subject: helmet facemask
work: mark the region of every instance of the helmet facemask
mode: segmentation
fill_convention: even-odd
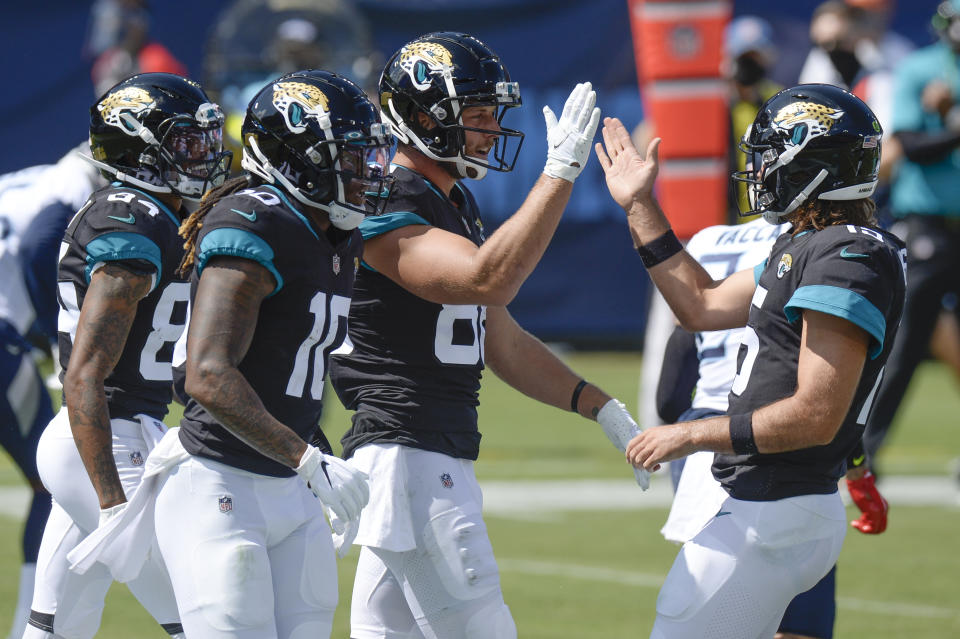
[[[193,117],[183,115],[168,119],[158,127],[163,136],[157,146],[151,150],[155,153],[144,153],[141,157],[141,164],[147,164],[152,158],[163,182],[175,193],[186,199],[197,201],[209,190],[222,185],[228,175],[233,153],[223,150],[222,135],[223,115],[218,106],[209,102],[200,106]]]

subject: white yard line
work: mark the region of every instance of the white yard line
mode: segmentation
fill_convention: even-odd
[[[497,562],[501,572],[529,575],[584,580],[655,589],[660,589],[666,575],[658,575],[591,566],[557,562],[504,558],[498,558]],[[896,617],[960,619],[960,609],[898,602],[877,601],[841,596],[837,598],[838,607],[842,609]]]

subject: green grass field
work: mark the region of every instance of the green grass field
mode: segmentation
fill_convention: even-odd
[[[524,639],[610,638],[646,637],[652,623],[657,592],[677,550],[658,534],[667,514],[665,507],[634,510],[565,512],[519,517],[488,516],[487,522],[500,565],[504,592]],[[960,523],[960,504],[945,506],[898,506],[893,509],[888,530],[882,536],[866,537],[851,529],[840,557],[836,637],[938,639],[960,636],[960,598],[956,585],[960,562],[956,541]],[[482,455],[476,467],[480,480],[626,478],[631,474],[596,425],[578,417],[526,400],[491,376],[485,380],[481,398]],[[888,475],[947,475],[952,460],[960,455],[960,397],[955,379],[941,366],[927,363],[920,369],[898,419],[895,433],[881,461]],[[578,372],[620,397],[635,412],[640,358],[634,353],[575,353],[566,358]],[[99,638],[116,639],[166,637],[122,585],[115,584],[110,593]],[[0,515],[0,633],[6,633],[15,600],[20,559],[20,521]],[[348,638],[348,608],[356,550],[339,564],[341,599],[333,637]],[[331,439],[342,433],[349,419],[330,392],[326,423]],[[22,482],[6,457],[0,463],[0,486]]]

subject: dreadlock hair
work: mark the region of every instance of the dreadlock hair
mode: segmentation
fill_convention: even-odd
[[[219,200],[240,190],[252,186],[254,178],[248,174],[230,180],[206,193],[199,208],[190,215],[181,225],[178,234],[185,239],[183,246],[185,253],[177,271],[180,276],[186,278],[195,262],[196,254],[196,244],[199,233],[203,225],[202,219]]]
[[[809,201],[800,206],[788,219],[794,225],[791,231],[793,235],[812,230],[818,231],[832,225],[847,224],[869,227],[877,227],[877,222],[875,216],[876,204],[871,198],[855,200],[839,201],[817,200]]]

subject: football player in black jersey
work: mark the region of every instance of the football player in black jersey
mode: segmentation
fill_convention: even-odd
[[[171,349],[185,326],[188,285],[174,274],[183,253],[177,231],[185,213],[183,198],[198,199],[206,189],[224,181],[231,156],[221,150],[222,113],[196,82],[172,74],[150,73],[131,77],[108,90],[91,108],[90,160],[113,184],[94,193],[70,222],[62,243],[58,280],[59,317],[58,328],[64,407],[43,432],[36,455],[42,480],[53,496],[53,507],[41,543],[36,584],[26,639],[61,637],[83,639],[96,634],[111,576],[102,565],[81,575],[69,572],[66,553],[90,532],[122,511],[141,479],[147,455],[166,429],[161,422],[171,398]],[[169,578],[159,561],[151,561],[129,588],[171,636],[183,636]]]
[[[248,173],[212,192],[181,229],[189,247],[182,266],[191,273],[191,315],[187,341],[185,391],[189,396],[176,443],[182,459],[170,469],[156,498],[156,531],[160,549],[170,572],[187,637],[243,639],[329,637],[338,596],[334,548],[322,506],[330,507],[336,527],[356,518],[368,497],[366,476],[332,454],[318,427],[328,354],[343,342],[353,283],[363,244],[357,224],[385,202],[391,181],[387,173],[394,141],[374,106],[356,84],[331,72],[308,70],[285,75],[264,87],[250,102],[243,125],[243,166]]]
[[[614,200],[626,210],[631,233],[650,275],[685,328],[696,331],[745,326],[727,415],[651,429],[633,438],[626,457],[633,465],[655,471],[659,464],[701,450],[716,451],[712,472],[729,495],[711,521],[682,549],[656,600],[657,617],[651,637],[772,637],[790,600],[822,579],[836,561],[847,527],[836,483],[845,472],[845,459],[859,441],[902,313],[905,277],[903,243],[875,225],[871,196],[877,181],[881,128],[870,109],[851,93],[829,85],[802,85],[778,93],[764,104],[741,142],[751,168],[733,176],[747,183],[752,209],[770,223],[791,222],[792,229],[777,239],[766,262],[716,282],[681,247],[652,194],[658,167],[656,139],[641,158],[618,119],[605,120],[604,144],[595,146]]]
[[[523,134],[503,127],[504,113],[520,104],[520,92],[498,56],[479,40],[463,33],[432,33],[409,43],[389,59],[380,81],[381,109],[400,141],[393,172],[396,181],[386,214],[363,221],[364,251],[350,310],[349,341],[331,357],[331,382],[346,407],[356,411],[350,431],[343,437],[344,455],[371,476],[371,502],[363,511],[356,543],[362,545],[351,610],[352,637],[359,639],[388,636],[493,639],[516,637],[516,628],[501,591],[498,571],[481,513],[481,495],[473,470],[480,439],[477,423],[478,388],[485,364],[516,389],[542,402],[598,420],[620,451],[638,429],[621,404],[579,378],[538,340],[521,329],[505,308],[542,256],[587,158],[600,115],[589,83],[575,87],[559,120],[547,108],[548,150],[546,167],[521,208],[487,240],[476,201],[460,180],[512,169]]]

